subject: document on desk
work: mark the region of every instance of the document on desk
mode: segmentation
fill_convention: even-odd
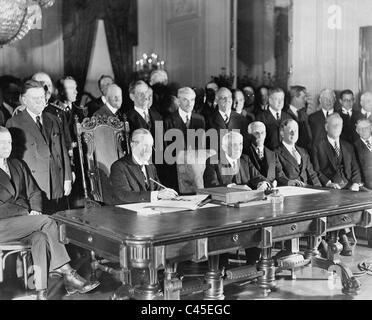
[[[159,200],[154,202],[138,203],[122,205],[118,205],[117,207],[128,210],[133,211],[140,215],[152,215],[190,210],[194,210],[214,207],[218,207],[218,205],[211,204],[207,204],[200,207],[200,204],[208,198],[208,195],[196,195],[194,196],[184,196],[178,197],[173,200]]]
[[[330,191],[323,190],[320,190],[308,188],[296,187],[292,187],[288,186],[286,187],[279,187],[280,192],[284,197],[297,196],[313,194],[314,194],[326,193]]]

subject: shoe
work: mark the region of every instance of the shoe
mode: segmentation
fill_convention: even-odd
[[[47,297],[47,290],[45,289],[41,290],[37,290],[36,295],[36,300],[48,300]]]
[[[352,256],[352,248],[349,242],[348,238],[346,234],[344,234],[340,236],[340,242],[343,246],[343,250],[341,251],[340,255],[347,256]]]
[[[76,270],[72,269],[70,271],[64,274],[64,280],[65,288],[69,296],[70,295],[77,293],[79,293],[83,294],[93,290],[94,289],[100,285],[100,281],[96,281],[91,283],[86,280],[77,273]]]

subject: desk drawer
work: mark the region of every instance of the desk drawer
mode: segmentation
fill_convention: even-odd
[[[261,240],[261,229],[255,229],[251,230],[239,232],[233,232],[224,235],[213,237],[208,238],[208,253],[213,253],[227,251],[232,249],[245,248],[253,247],[258,246]]]
[[[274,241],[278,241],[304,236],[315,231],[316,229],[316,223],[312,220],[306,220],[308,221],[303,221],[289,224],[274,226],[272,228],[272,240]]]
[[[97,255],[101,255],[104,257],[110,257],[119,262],[120,243],[94,232],[90,232],[86,230],[73,226],[61,224],[63,225],[60,225],[62,237],[64,241],[70,242],[74,244],[82,247],[86,249],[95,251]]]
[[[349,213],[333,216],[327,217],[327,230],[338,229],[336,228],[343,227],[347,227],[362,224],[363,220],[363,213],[364,212],[361,211],[357,212]]]

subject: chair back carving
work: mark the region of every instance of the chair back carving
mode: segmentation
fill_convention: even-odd
[[[92,118],[85,118],[81,124],[75,118],[77,133],[80,161],[84,192],[85,199],[93,200],[101,203],[110,202],[111,195],[109,178],[111,165],[117,160],[125,155],[129,152],[128,139],[129,131],[126,123],[121,121],[115,117],[93,116]]]
[[[204,184],[203,177],[206,166],[206,160],[210,157],[216,154],[216,150],[203,150],[205,149],[198,150],[188,149],[190,150],[180,151],[177,155],[177,173],[179,190],[181,194],[186,195],[191,194],[195,194],[198,189],[204,189]]]

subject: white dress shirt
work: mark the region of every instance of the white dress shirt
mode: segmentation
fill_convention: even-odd
[[[36,117],[38,116],[40,117],[40,121],[42,125],[43,124],[43,120],[41,114],[39,115],[37,115],[32,112],[27,108],[26,109],[27,111],[35,123],[37,123]]]
[[[182,119],[182,120],[186,125],[187,121],[187,116],[189,121],[191,120],[191,118],[192,112],[188,113],[187,113],[180,108],[179,109],[179,114]]]
[[[327,114],[328,112],[328,116],[329,116],[334,113],[334,109],[329,110],[321,109],[323,113],[325,118],[327,118]]]
[[[274,118],[275,119],[277,120],[277,114],[279,115],[279,119],[281,119],[281,115],[282,111],[280,110],[281,111],[276,111],[270,107],[269,106],[269,111],[270,111]]]
[[[134,107],[135,111],[137,111],[146,122],[150,119],[149,113],[148,109],[144,109],[146,110],[136,107],[135,105]]]
[[[363,109],[361,109],[361,112],[364,116],[365,114],[367,118],[370,118],[371,114],[371,112],[368,112]]]
[[[150,182],[146,171],[146,167],[144,167],[149,165],[149,162],[143,162],[138,159],[133,153],[132,155],[134,162],[138,164],[141,168],[141,170],[146,178],[148,184],[150,184]],[[151,191],[151,198],[150,202],[155,202],[157,199],[158,201],[158,191]]]
[[[225,113],[226,112],[222,112],[220,109],[219,112],[225,122],[226,120],[226,115],[227,117],[227,121],[229,121],[231,114],[231,109],[230,111]]]
[[[298,112],[297,108],[292,105],[290,105],[289,108],[296,117],[298,118]]]
[[[295,145],[290,145],[283,141],[282,142],[284,146],[288,151],[296,160],[298,165],[302,164],[301,163],[301,156],[297,150],[296,151]]]
[[[342,108],[342,113],[349,116],[350,118],[352,115],[352,109],[350,109],[348,110],[343,107]]]

